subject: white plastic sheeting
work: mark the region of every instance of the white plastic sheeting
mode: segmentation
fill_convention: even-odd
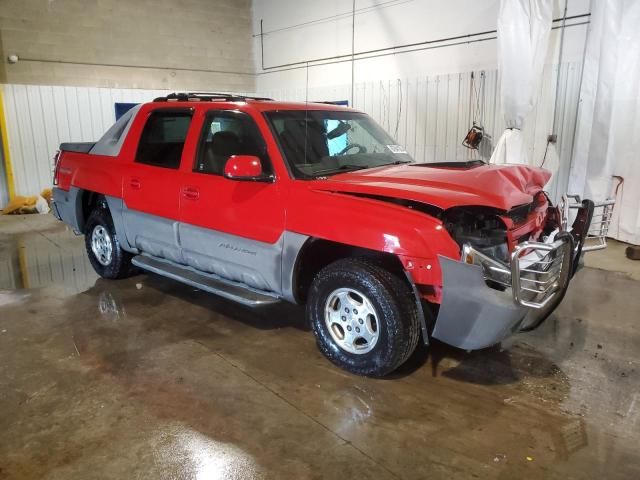
[[[506,128],[496,145],[490,160],[491,163],[515,163],[528,164],[529,160],[524,147],[522,130],[526,116],[533,110],[542,76],[552,21],[553,0],[501,0],[497,25],[498,37],[498,63],[501,76],[501,88],[502,106]]]
[[[617,193],[613,219],[609,231],[609,236],[631,243],[640,244],[640,132],[640,26],[640,2],[633,0],[600,0],[592,3],[591,22],[586,47],[581,97],[569,190],[599,202],[614,193],[614,187],[617,183],[613,176],[623,177],[624,181]]]

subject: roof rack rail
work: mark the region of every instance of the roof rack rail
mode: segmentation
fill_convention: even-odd
[[[273,100],[270,98],[247,95],[242,95],[226,93],[212,92],[175,92],[163,97],[157,97],[152,101],[157,102],[193,101],[235,101],[258,100],[262,101],[267,100]]]

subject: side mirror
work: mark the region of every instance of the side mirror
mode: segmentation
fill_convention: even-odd
[[[273,177],[269,175],[265,175],[262,169],[261,161],[257,156],[243,155],[233,155],[226,161],[224,171],[224,176],[229,179],[243,181],[258,181],[269,182],[273,181]]]

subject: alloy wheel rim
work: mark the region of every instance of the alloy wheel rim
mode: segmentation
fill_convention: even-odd
[[[374,348],[379,338],[379,317],[370,300],[363,293],[351,288],[339,288],[329,294],[325,306],[325,324],[334,342],[342,349],[353,354],[366,354]]]
[[[102,266],[107,266],[111,263],[113,252],[113,246],[112,239],[107,230],[101,225],[96,225],[93,230],[91,236],[91,248],[95,257]]]

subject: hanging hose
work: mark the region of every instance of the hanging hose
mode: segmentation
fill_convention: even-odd
[[[465,137],[462,142],[463,146],[472,150],[477,150],[484,136],[484,129],[479,119],[481,113],[480,90],[484,91],[484,70],[481,73],[481,85],[477,87],[475,80],[475,76],[474,72],[471,72],[470,90],[470,102],[469,107],[472,114],[472,126]],[[475,110],[474,107],[474,98],[475,100]]]

